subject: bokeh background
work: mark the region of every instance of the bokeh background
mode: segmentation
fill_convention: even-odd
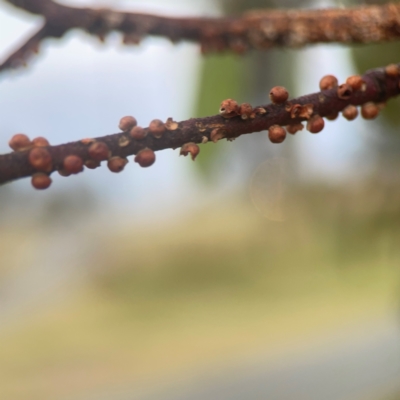
[[[240,137],[237,141],[203,145],[195,163],[171,150],[157,153],[157,163],[150,169],[141,169],[131,161],[123,173],[114,175],[104,167],[65,179],[54,173],[51,190],[35,192],[27,179],[0,187],[0,399],[280,399],[361,399],[392,400],[400,397],[400,169],[399,100],[391,100],[377,121],[327,121],[325,130],[316,136],[304,131],[290,137],[281,145],[271,145],[265,132]],[[26,69],[0,74],[0,153],[8,152],[7,142],[14,133],[23,132],[31,137],[44,136],[53,144],[116,132],[120,117],[133,114],[144,127],[154,118],[178,120],[216,114],[221,100],[230,97],[256,105],[268,102],[269,89],[278,84],[288,88],[292,97],[318,90],[319,78],[331,72],[342,81],[351,74],[398,61],[399,43],[349,47],[326,45],[294,50],[278,49],[239,56],[224,54],[201,57],[198,45],[186,43],[174,45],[162,38],[147,38],[137,47],[122,46],[120,34],[111,34],[104,43],[79,31],[72,31],[61,40],[47,40]],[[257,7],[333,7],[363,3],[359,1],[149,0],[62,1],[66,4],[101,6],[171,15],[232,15]],[[5,57],[40,25],[42,20],[0,1],[0,59]]]

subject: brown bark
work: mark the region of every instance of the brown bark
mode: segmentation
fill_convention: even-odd
[[[49,0],[6,0],[10,3],[32,13],[43,15],[46,22],[40,31],[0,65],[0,70],[12,68],[25,63],[29,56],[38,48],[40,41],[48,37],[61,37],[70,29],[79,28],[103,38],[111,31],[123,32],[125,44],[139,43],[147,35],[163,36],[174,42],[183,40],[200,43],[203,52],[230,51],[241,53],[251,49],[267,49],[273,46],[298,47],[315,43],[374,43],[395,40],[400,38],[400,4],[393,3],[344,9],[302,10],[261,10],[248,12],[239,17],[205,18],[177,18],[145,14],[115,11],[107,9],[99,9],[68,7]]]
[[[400,94],[399,81],[399,65],[387,69],[381,68],[368,71],[362,77],[365,84],[358,90],[344,96],[337,87],[290,100],[282,104],[271,104],[254,107],[254,116],[244,120],[238,115],[227,118],[218,115],[202,118],[195,118],[175,123],[171,121],[165,125],[165,130],[160,138],[155,137],[147,127],[145,131],[146,135],[143,139],[135,139],[126,133],[118,133],[93,139],[97,142],[105,143],[110,151],[109,158],[118,156],[123,158],[137,153],[146,147],[155,151],[171,148],[178,148],[189,142],[200,143],[218,138],[232,139],[241,135],[265,130],[274,125],[286,126],[308,120],[312,116],[331,116],[341,111],[349,105],[362,105],[369,102],[380,103]],[[0,184],[32,175],[39,171],[33,167],[29,161],[30,150],[23,150],[0,156]],[[80,157],[84,162],[93,161],[89,154],[89,148],[93,141],[84,140],[55,146],[44,147],[51,154],[51,171],[62,170],[65,158],[72,155]]]

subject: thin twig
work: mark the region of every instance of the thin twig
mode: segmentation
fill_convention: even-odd
[[[103,39],[110,31],[120,31],[124,36],[124,44],[138,44],[145,37],[151,35],[166,37],[175,42],[184,40],[199,43],[204,53],[226,51],[242,53],[250,49],[267,49],[274,46],[299,47],[316,43],[375,43],[400,39],[400,4],[392,3],[381,5],[363,6],[345,9],[299,10],[260,10],[248,12],[239,17],[205,18],[178,18],[101,9],[68,7],[49,0],[5,0],[16,6],[32,13],[43,15],[46,20],[45,35],[40,38],[42,40],[47,37],[62,37],[69,29],[80,28]],[[32,49],[30,40],[0,65],[0,71],[25,62]]]
[[[146,147],[154,151],[172,148],[178,148],[189,142],[202,143],[223,138],[231,140],[241,135],[265,130],[274,125],[284,126],[297,124],[308,119],[312,116],[318,115],[322,117],[330,116],[341,111],[349,105],[362,105],[370,102],[381,103],[392,97],[397,96],[400,92],[399,84],[400,64],[391,66],[394,74],[389,74],[389,68],[381,68],[368,71],[362,76],[363,84],[361,89],[353,91],[346,99],[340,98],[338,94],[341,89],[337,87],[287,101],[282,104],[271,104],[255,107],[253,115],[244,121],[239,115],[228,119],[218,115],[202,118],[196,118],[176,123],[171,121],[165,124],[165,132],[159,139],[149,133],[149,128],[145,129],[146,136],[140,140],[132,138],[128,133],[124,132],[96,138],[92,140],[85,140],[54,146],[44,147],[51,156],[51,168],[45,173],[50,173],[56,170],[62,170],[66,157],[73,155],[77,156],[85,163],[92,160],[89,151],[91,144],[98,142],[105,143],[110,151],[108,158],[117,157],[123,158],[137,153]],[[32,166],[29,160],[30,149],[0,155],[0,184],[35,174],[38,170]],[[300,117],[292,112],[299,105],[312,112]]]

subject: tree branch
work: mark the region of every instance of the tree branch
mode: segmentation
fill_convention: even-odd
[[[176,18],[137,13],[123,12],[106,9],[99,9],[68,7],[49,0],[5,0],[10,3],[29,12],[42,15],[46,18],[45,26],[41,32],[41,37],[32,38],[0,65],[0,71],[25,62],[33,47],[37,47],[37,42],[49,37],[62,37],[68,30],[78,28],[103,38],[112,31],[118,31],[124,34],[124,44],[138,44],[145,36],[152,35],[165,37],[174,42],[183,40],[200,43],[203,53],[226,51],[242,53],[250,49],[267,49],[274,46],[297,47],[317,43],[374,43],[400,39],[400,4],[394,3],[343,9],[303,10],[263,10],[247,12],[240,17],[206,18]]]
[[[24,144],[13,143],[13,138],[9,145],[18,150],[6,155],[0,155],[0,184],[41,172],[47,175],[56,170],[65,175],[81,172],[83,163],[90,168],[100,166],[99,160],[108,160],[108,166],[114,172],[120,172],[125,165],[127,156],[140,153],[146,148],[141,157],[137,156],[135,161],[142,166],[150,166],[154,161],[154,151],[171,148],[176,149],[188,143],[204,143],[208,141],[217,141],[223,138],[231,140],[241,135],[270,129],[270,140],[274,141],[271,135],[277,133],[276,126],[288,126],[289,132],[303,121],[308,121],[308,130],[315,133],[322,129],[320,116],[331,118],[341,112],[348,119],[353,119],[355,106],[349,109],[349,105],[358,106],[362,105],[362,115],[368,119],[376,117],[378,109],[375,105],[399,94],[400,63],[368,71],[362,77],[356,76],[348,78],[346,84],[338,86],[335,78],[331,76],[325,77],[320,82],[321,88],[332,88],[287,101],[287,94],[283,88],[277,87],[269,93],[272,100],[282,104],[269,104],[254,108],[247,104],[238,107],[232,99],[224,101],[219,115],[176,122],[170,118],[165,124],[158,120],[153,120],[149,127],[144,129],[137,127],[131,130],[137,123],[133,117],[122,118],[120,128],[125,132],[54,146],[48,146],[45,140],[41,138]],[[196,145],[185,147],[182,152],[193,156],[197,155]]]

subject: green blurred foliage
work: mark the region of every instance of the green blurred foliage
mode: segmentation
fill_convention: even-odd
[[[244,58],[230,54],[213,54],[202,59],[202,67],[197,104],[195,114],[198,117],[202,117],[217,114],[222,100],[230,98],[237,99],[241,97],[241,92],[242,78],[244,74]],[[201,156],[196,159],[195,165],[205,178],[212,178],[211,171],[214,160],[216,160],[221,152],[222,146],[207,144],[209,145],[200,145],[201,149]]]
[[[156,296],[185,298],[217,290],[221,293],[228,291],[231,295],[287,299],[314,291],[325,290],[334,282],[351,282],[351,275],[375,273],[382,268],[397,268],[400,263],[400,228],[392,222],[400,219],[400,189],[396,187],[384,187],[372,181],[367,186],[347,189],[312,187],[292,190],[285,195],[287,203],[285,212],[288,220],[280,223],[267,220],[249,212],[247,204],[241,204],[235,209],[212,213],[207,209],[190,218],[184,226],[175,231],[170,230],[168,239],[159,240],[141,235],[144,242],[152,240],[160,244],[156,256],[148,254],[142,242],[130,239],[125,246],[121,240],[109,244],[112,251],[104,258],[108,265],[118,265],[119,269],[104,267],[104,275],[100,274],[98,282],[108,292],[134,302],[139,293]]]
[[[0,398],[9,400],[32,399],[75,398],[80,394],[105,392],[114,387],[135,387],[144,381],[154,386],[173,370],[181,380],[187,371],[245,355],[267,351],[285,351],[301,338],[309,340],[329,335],[347,325],[362,323],[395,311],[398,304],[400,253],[400,188],[399,184],[385,185],[378,179],[345,187],[293,187],[285,193],[285,222],[274,222],[255,211],[249,199],[239,199],[232,194],[182,215],[178,220],[154,223],[133,221],[130,225],[104,229],[100,238],[91,228],[81,236],[93,241],[93,253],[87,264],[85,284],[65,302],[30,314],[25,321],[0,331]],[[12,239],[7,231],[6,246],[18,255],[22,234]],[[0,262],[5,263],[5,254],[1,254]],[[37,234],[37,227],[30,234]]]
[[[226,98],[237,98],[241,95],[240,86],[240,82],[244,72],[244,61],[241,57],[230,54],[212,54],[204,58],[202,62],[202,73],[201,84],[198,96],[198,102],[196,116],[201,117],[212,115],[218,112],[221,101]]]

